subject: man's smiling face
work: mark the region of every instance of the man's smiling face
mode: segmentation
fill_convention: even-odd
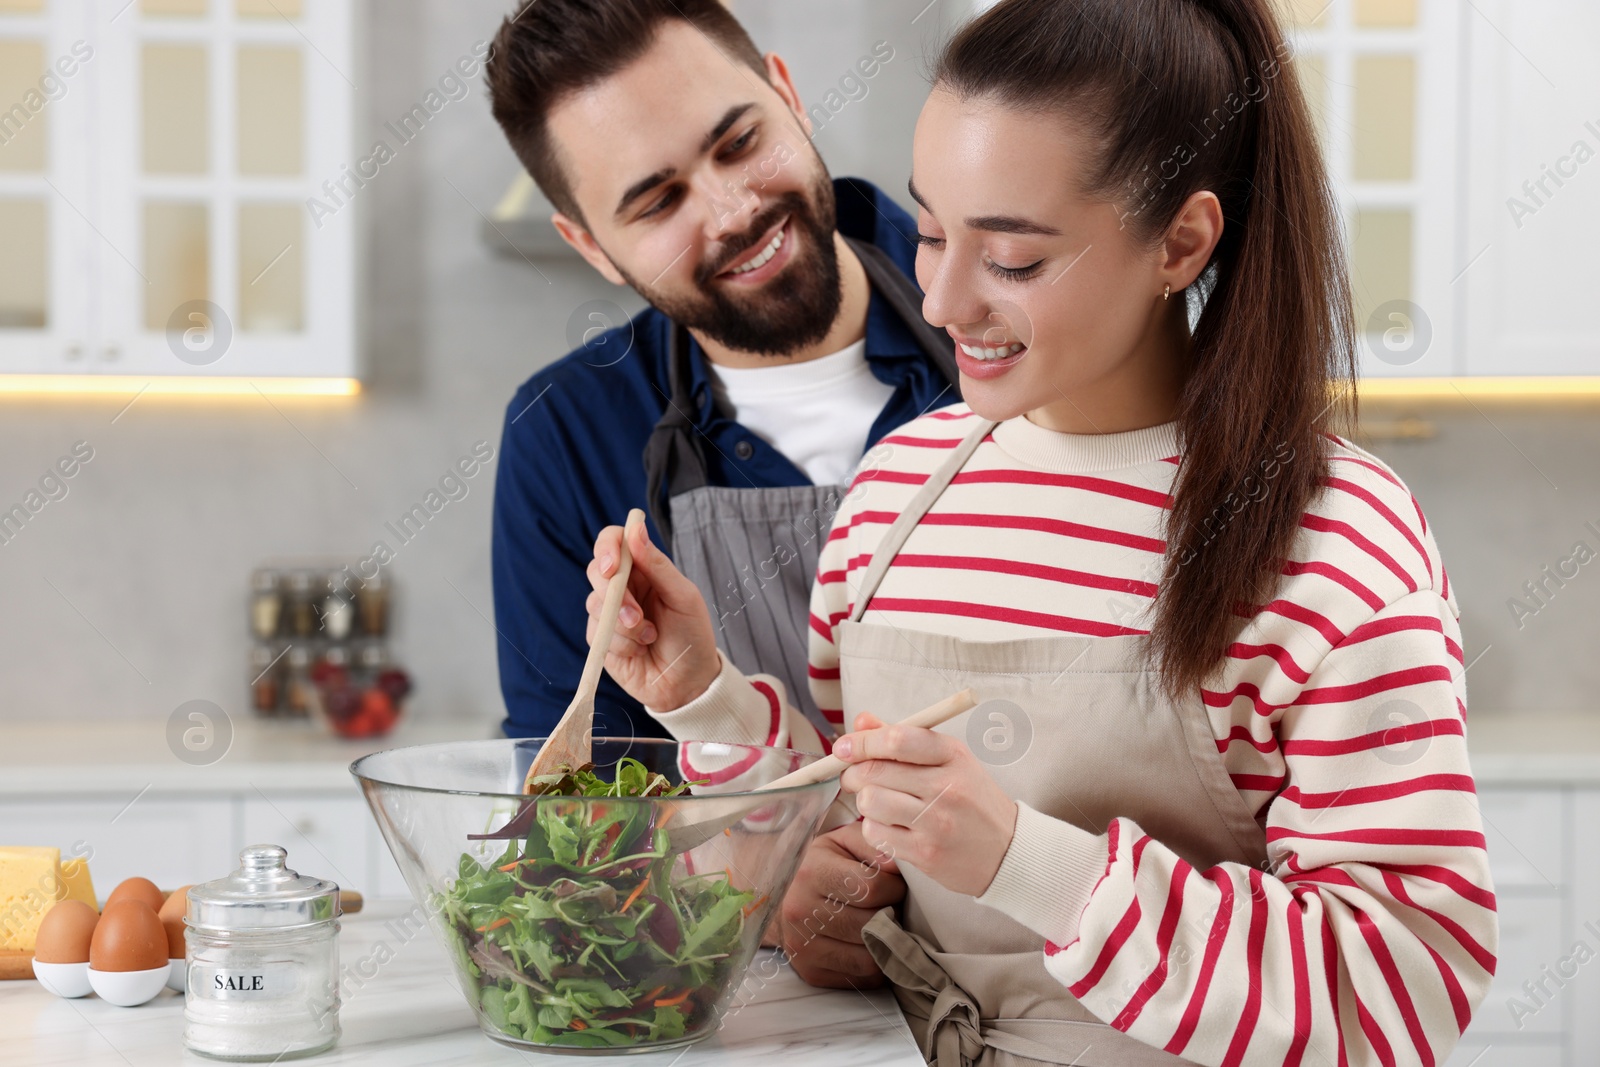
[[[768,57],[770,82],[723,53],[700,31],[678,20],[663,22],[650,49],[623,70],[561,101],[549,114],[548,131],[584,219],[556,218],[566,237],[611,281],[628,284],[675,321],[740,351],[781,356],[823,339],[833,322],[842,298],[834,238],[835,202],[827,170],[808,139],[801,107],[781,61]]]

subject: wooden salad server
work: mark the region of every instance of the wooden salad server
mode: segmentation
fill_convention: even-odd
[[[594,638],[590,646],[577,689],[569,706],[534,758],[525,776],[523,794],[531,793],[531,781],[537,776],[556,773],[564,767],[574,771],[592,764],[592,746],[595,697],[607,650],[613,636],[630,575],[632,562],[628,544],[634,530],[645,523],[645,512],[636,508],[630,511],[626,521],[617,568],[607,587]]]
[[[668,828],[670,847],[674,853],[694,848],[742,820],[763,803],[760,794],[769,791],[812,784],[839,777],[849,765],[834,755],[830,754],[806,766],[746,792],[725,794],[709,793],[691,794],[697,797],[710,799],[722,795],[746,802],[732,810],[725,809],[707,820]],[[965,689],[901,720],[898,724],[931,729],[975,707],[978,702],[972,690]]]
[[[965,689],[913,714],[895,724],[930,729],[976,706],[977,702],[972,689]],[[849,765],[831,753],[816,761],[757,788],[755,792],[807,785],[840,776]]]

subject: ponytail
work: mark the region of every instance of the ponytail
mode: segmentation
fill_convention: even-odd
[[[1206,268],[1186,295],[1195,323],[1177,418],[1183,451],[1166,526],[1167,553],[1150,638],[1165,688],[1175,694],[1192,691],[1218,668],[1245,619],[1272,600],[1304,515],[1327,475],[1326,436],[1354,420],[1354,328],[1341,225],[1305,101],[1292,69],[1287,44],[1266,0],[1005,0],[963,28],[950,42],[935,70],[935,83],[956,93],[1025,109],[1051,108],[1085,123],[1101,153],[1088,167],[1086,195],[1114,200],[1136,240],[1158,244],[1192,193],[1210,189],[1221,202],[1224,230]]]

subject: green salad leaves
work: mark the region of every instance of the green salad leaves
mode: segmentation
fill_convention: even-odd
[[[692,782],[676,786],[631,758],[622,759],[610,783],[587,769],[538,777],[533,784],[542,791],[527,800],[505,828],[472,839],[508,840],[505,851],[487,868],[464,852],[455,884],[433,901],[455,935],[451,946],[463,979],[477,984],[480,1012],[503,1035],[539,1044],[596,1048],[669,1042],[707,1027],[728,981],[750,916],[765,901],[735,887],[725,871],[689,875],[676,871],[663,822],[669,807],[631,802],[604,804],[595,798],[671,797],[684,793]]]

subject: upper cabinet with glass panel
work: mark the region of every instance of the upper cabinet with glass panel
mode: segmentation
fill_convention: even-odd
[[[1282,6],[1296,53],[1293,63],[1310,106],[1345,222],[1362,370],[1367,377],[1456,376],[1466,367],[1456,328],[1457,294],[1451,286],[1457,271],[1458,96],[1456,90],[1459,6],[1451,0],[1289,0]]]
[[[1593,255],[1600,232],[1600,66],[1594,55],[1600,38],[1600,4],[1590,0],[1475,0],[1468,9],[1463,53],[1472,77],[1462,79],[1461,96],[1470,120],[1462,172],[1464,210],[1461,265],[1468,372],[1475,375],[1600,375],[1600,318],[1595,312]]]
[[[353,100],[350,0],[0,0],[0,101],[23,99],[31,87],[59,72],[12,132],[0,120],[0,228],[20,238],[0,244],[0,372],[352,378],[356,364],[353,212],[311,219],[306,204],[350,156]],[[71,75],[62,72],[61,60],[76,60]]]
[[[84,222],[66,201],[82,204],[88,193],[85,142],[91,90],[85,85],[96,54],[81,34],[81,10],[57,13],[43,0],[0,0],[0,236],[0,340],[8,361],[20,364],[59,363],[82,358],[83,343],[80,325],[88,310],[82,287]]]
[[[1600,38],[1600,5],[1585,0],[1280,0],[1294,46],[1296,68],[1312,107],[1346,223],[1364,376],[1376,377],[1600,375],[1600,329],[1586,292],[1600,202],[1600,180],[1584,181],[1578,170],[1600,152],[1600,66],[1593,63],[1593,42]]]

